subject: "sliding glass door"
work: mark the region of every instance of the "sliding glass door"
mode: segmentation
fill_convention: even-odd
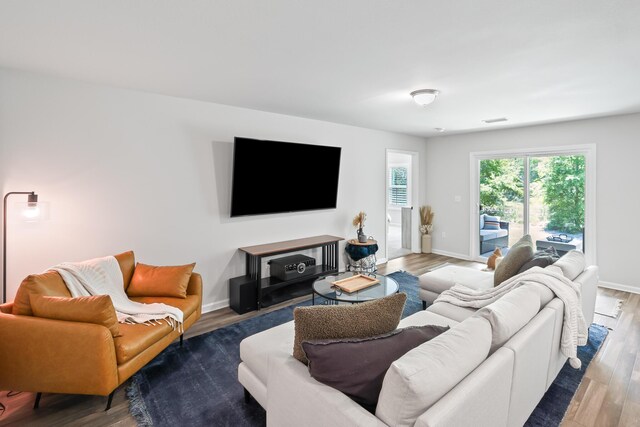
[[[567,154],[492,158],[480,160],[479,177],[479,255],[489,256],[496,248],[500,248],[503,254],[525,234],[530,234],[537,249],[555,250],[561,255],[572,249],[585,250],[584,232],[585,224],[585,187],[586,165],[585,156]]]

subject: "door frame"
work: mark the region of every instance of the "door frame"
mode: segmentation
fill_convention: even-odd
[[[529,157],[568,155],[583,155],[585,159],[585,217],[584,248],[587,265],[597,265],[596,220],[596,144],[585,144],[584,145],[554,146],[538,148],[501,150],[474,152],[470,152],[470,211],[469,215],[471,235],[469,252],[471,259],[481,262],[485,262],[486,258],[480,256],[479,249],[479,177],[481,160],[501,158],[531,156]],[[524,220],[525,230],[528,229],[529,216],[528,209],[524,209]],[[529,193],[529,187],[525,184],[524,195],[528,201]],[[529,164],[525,161],[525,174],[529,174]]]
[[[413,206],[411,218],[412,223],[411,238],[411,251],[414,253],[421,253],[421,245],[418,226],[419,220],[419,208],[415,208],[419,203],[419,183],[420,179],[419,160],[419,152],[406,150],[387,148],[385,152],[385,164],[384,207],[385,239],[385,260],[389,261],[388,254],[388,240],[389,224],[387,220],[388,197],[389,191],[389,154],[394,153],[411,155],[411,173],[409,178],[410,182],[411,200],[411,205]]]

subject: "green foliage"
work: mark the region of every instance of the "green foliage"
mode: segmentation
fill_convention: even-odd
[[[568,233],[579,233],[584,227],[585,156],[554,156],[550,157],[530,157],[530,193],[532,198],[539,194],[548,214],[547,230],[555,230]],[[524,159],[520,158],[482,160],[480,164],[480,201],[482,212],[500,216],[509,221],[517,220],[514,207],[523,203]]]
[[[523,180],[524,168],[523,159],[519,158],[514,159],[494,159],[482,160],[480,163],[480,202],[483,213],[488,213],[500,216],[509,220],[510,214],[506,204],[509,202],[523,202]]]
[[[555,156],[550,159],[547,170],[543,177],[543,185],[544,201],[549,209],[549,222],[546,229],[574,233],[580,232],[584,228],[585,186],[585,156]]]

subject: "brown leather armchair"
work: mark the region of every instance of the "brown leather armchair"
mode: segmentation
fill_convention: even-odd
[[[178,337],[182,340],[182,335],[167,324],[150,326],[138,324],[119,324],[120,335],[114,338],[109,330],[104,326],[96,324],[47,319],[33,316],[30,309],[29,295],[33,293],[50,296],[71,296],[59,273],[50,271],[42,274],[29,276],[22,283],[13,302],[0,305],[0,390],[9,390],[37,392],[36,405],[42,392],[109,396],[107,407],[109,410],[115,389],[150,361]],[[199,274],[193,272],[188,285],[186,298],[154,297],[131,297],[132,300],[145,303],[160,302],[180,308],[184,314],[183,326],[185,331],[201,317],[202,291],[202,280]],[[127,252],[115,256],[123,273],[125,291],[131,280],[135,266],[134,252]]]

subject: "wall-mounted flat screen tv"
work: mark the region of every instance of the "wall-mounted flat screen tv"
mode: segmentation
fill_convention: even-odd
[[[335,147],[235,137],[234,146],[231,217],[326,209],[336,208],[340,166],[341,148]]]

